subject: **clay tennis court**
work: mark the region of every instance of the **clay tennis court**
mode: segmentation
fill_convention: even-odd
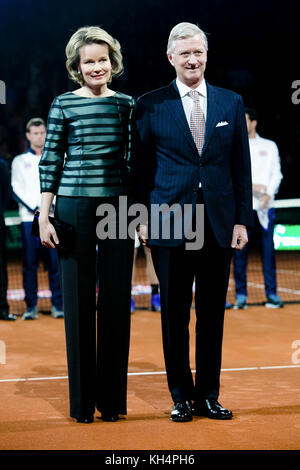
[[[0,450],[6,450],[276,450],[294,450],[300,447],[300,304],[287,304],[283,309],[269,309],[259,305],[250,306],[245,310],[226,310],[220,400],[223,405],[233,410],[234,419],[224,422],[198,417],[187,423],[175,423],[170,420],[171,402],[166,380],[162,350],[160,324],[160,313],[138,308],[145,300],[136,300],[137,309],[132,315],[132,326],[128,389],[128,415],[115,423],[104,422],[96,417],[93,424],[79,424],[69,417],[68,392],[64,328],[63,320],[54,319],[46,312],[40,314],[39,319],[31,321],[0,322],[0,337],[2,349],[0,369],[1,410],[0,415]],[[194,369],[194,336],[195,312],[191,309],[191,362]],[[144,283],[144,261],[139,258],[137,268],[139,282]],[[41,299],[40,311],[47,307],[47,299]],[[45,274],[41,271],[40,278],[42,284]]]

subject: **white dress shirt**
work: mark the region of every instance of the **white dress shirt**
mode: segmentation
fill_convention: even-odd
[[[190,127],[190,118],[193,105],[193,100],[189,94],[191,90],[198,91],[199,95],[200,105],[203,112],[206,120],[207,112],[207,89],[205,80],[203,79],[199,86],[195,89],[192,89],[183,83],[177,78],[176,83],[181,99],[186,118]],[[201,187],[201,183],[199,183],[199,187]]]
[[[185,114],[189,125],[190,125],[190,118],[191,112],[193,105],[193,99],[189,96],[189,92],[193,90],[199,92],[200,105],[206,120],[207,112],[207,89],[205,80],[203,79],[200,85],[196,89],[192,89],[183,83],[177,78],[176,83],[182,102]]]

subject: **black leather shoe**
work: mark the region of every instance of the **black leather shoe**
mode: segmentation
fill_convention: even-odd
[[[114,422],[118,420],[119,420],[119,418],[118,414],[108,413],[102,413],[102,420],[108,422]]]
[[[0,312],[0,319],[8,321],[13,321],[17,319],[17,317],[13,314],[6,312]]]
[[[187,401],[183,402],[176,402],[171,412],[171,420],[175,422],[187,422],[192,420],[192,409],[190,403]]]
[[[220,404],[216,399],[207,399],[203,400],[194,402],[192,409],[192,414],[196,416],[204,416],[213,419],[217,419],[224,420],[232,418],[232,414],[231,410],[223,408]]]
[[[81,417],[77,418],[77,422],[80,423],[86,423],[84,424],[92,423],[94,421],[94,417],[92,416],[87,416],[85,417]]]

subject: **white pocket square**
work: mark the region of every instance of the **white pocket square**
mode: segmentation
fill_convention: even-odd
[[[229,124],[228,123],[227,121],[223,121],[219,122],[216,126],[217,127],[225,126]]]

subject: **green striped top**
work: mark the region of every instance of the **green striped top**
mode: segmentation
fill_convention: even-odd
[[[136,105],[133,98],[122,93],[118,92],[109,97],[95,98],[82,97],[71,92],[67,92],[55,98],[49,112],[47,126],[47,134],[43,153],[39,165],[41,192],[51,192],[58,195],[69,196],[84,196],[89,197],[116,196],[130,192],[130,183],[132,172],[132,142],[131,135],[133,111]]]

